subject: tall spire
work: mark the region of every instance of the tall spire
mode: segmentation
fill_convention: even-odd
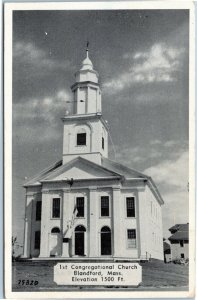
[[[93,65],[90,59],[89,58],[89,47],[88,49],[89,45],[89,41],[87,41],[86,48],[86,58],[83,60],[81,70],[93,70]]]
[[[89,47],[88,49],[89,45],[89,41],[87,39],[86,50],[86,57],[89,58]]]

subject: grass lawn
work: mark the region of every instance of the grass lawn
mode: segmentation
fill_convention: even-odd
[[[99,287],[101,286],[94,287],[88,286],[90,287],[68,286],[57,286],[53,281],[53,267],[58,262],[34,262],[17,262],[13,263],[13,291],[52,291],[54,290],[67,291],[83,289],[92,290],[99,290],[103,289],[115,290],[119,289],[141,291],[155,290],[157,291],[164,290],[179,291],[188,290],[189,268],[188,266],[179,265],[175,264],[166,264],[160,261],[153,260],[149,262],[141,263],[142,269],[142,282],[139,287],[135,288],[127,287],[122,288],[120,287]],[[29,285],[22,285],[19,280],[29,280]],[[32,282],[38,281],[38,285],[30,285],[31,280]]]
[[[189,268],[190,267],[171,263],[167,264],[166,264],[160,261],[156,261],[145,263],[141,263],[142,267],[142,282],[141,286],[144,287],[154,287],[158,289],[158,288],[163,287],[174,287],[178,288],[181,287],[185,287],[185,291],[186,290],[188,289],[189,279]]]

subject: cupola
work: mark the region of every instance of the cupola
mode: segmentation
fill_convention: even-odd
[[[88,49],[86,49],[86,55],[87,55],[85,59],[83,60],[81,69],[79,70],[93,70],[93,66],[92,62],[89,58]]]
[[[75,75],[76,83],[89,82],[95,83],[98,84],[98,79],[99,75],[98,75],[97,71],[94,70],[92,61],[90,60],[89,55],[88,42],[87,44],[86,53],[86,57],[82,62],[82,64],[80,70],[75,73]],[[72,90],[72,87],[71,88]]]
[[[86,52],[86,56],[85,58],[82,62],[81,68],[75,74],[75,82],[71,87],[71,89],[73,93],[73,106],[72,113],[75,114],[84,114],[97,113],[101,113],[101,93],[98,81],[99,74],[94,70],[92,61],[91,61],[89,57],[89,53],[88,44],[87,45]]]

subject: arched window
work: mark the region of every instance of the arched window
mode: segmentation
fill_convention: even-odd
[[[105,147],[106,133],[106,129],[105,131],[104,127],[102,127],[102,148],[104,151]]]
[[[40,231],[36,231],[35,234],[34,248],[36,249],[40,249]]]
[[[79,225],[75,228],[75,232],[86,232],[86,230],[84,226],[80,225]]]
[[[54,227],[53,229],[52,227],[51,233],[60,233],[60,229],[58,227]]]
[[[111,232],[111,230],[108,226],[104,226],[103,228],[102,226],[101,232],[104,232],[102,233],[107,232]]]
[[[86,133],[85,129],[79,129],[77,133],[77,146],[82,146],[86,145]]]
[[[111,255],[111,230],[108,226],[104,226],[103,228],[102,226],[101,233],[101,255]]]
[[[84,226],[80,225],[78,225],[75,229],[75,255],[84,256],[85,252],[85,234],[86,230]]]
[[[105,144],[104,137],[102,137],[102,147],[103,151],[105,146],[103,145]]]

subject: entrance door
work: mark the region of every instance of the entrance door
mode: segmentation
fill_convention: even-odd
[[[109,227],[106,226],[101,229],[101,255],[111,255],[111,231]]]
[[[75,255],[84,256],[85,252],[84,253],[85,243],[84,238],[86,229],[84,228],[85,227],[80,225],[75,228]]]
[[[61,254],[62,238],[62,236],[61,236],[59,228],[56,227],[51,230],[50,241],[50,256],[60,256]]]

